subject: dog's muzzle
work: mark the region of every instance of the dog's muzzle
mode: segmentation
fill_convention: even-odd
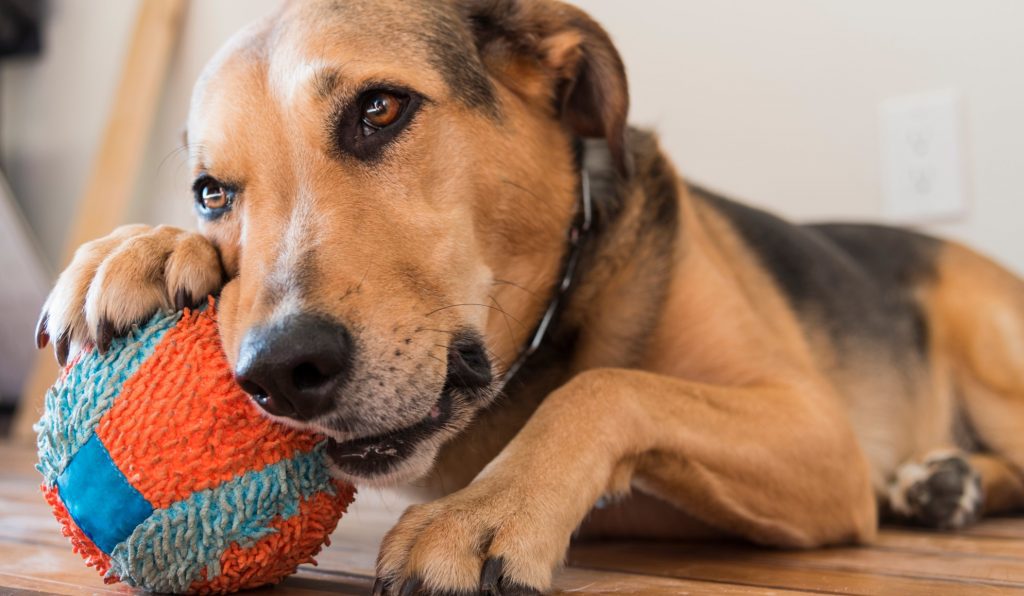
[[[398,464],[412,456],[424,442],[434,437],[450,423],[458,410],[466,411],[465,405],[483,398],[491,387],[494,379],[491,364],[482,341],[473,333],[457,334],[449,345],[445,382],[438,398],[425,417],[415,424],[372,436],[341,442],[329,440],[327,452],[339,469],[353,477],[369,478],[386,474]]]

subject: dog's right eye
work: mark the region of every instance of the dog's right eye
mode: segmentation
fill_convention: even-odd
[[[228,185],[223,183],[208,175],[202,175],[195,182],[193,186],[196,207],[200,215],[208,219],[217,219],[229,210],[233,205],[236,191]]]

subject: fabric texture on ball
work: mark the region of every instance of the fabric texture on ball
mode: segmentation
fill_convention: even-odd
[[[37,425],[42,491],[76,550],[110,582],[121,581],[159,592],[226,592],[278,582],[300,564],[312,562],[354,496],[353,488],[329,477],[324,438],[276,424],[261,415],[235,383],[220,346],[213,300],[205,310],[160,315],[114,342],[104,356],[91,349],[76,356],[47,395],[44,415]]]

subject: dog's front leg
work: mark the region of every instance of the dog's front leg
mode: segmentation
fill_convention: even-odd
[[[814,386],[745,388],[714,387],[638,371],[598,370],[583,373],[548,397],[517,436],[470,486],[438,501],[410,508],[384,539],[377,565],[376,594],[520,594],[547,590],[573,533],[600,495],[628,490],[631,483],[645,488],[712,525],[763,543],[796,547],[871,538],[875,530],[875,505],[866,463],[834,398],[826,392],[816,393]]]

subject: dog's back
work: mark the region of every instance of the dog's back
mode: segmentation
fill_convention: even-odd
[[[1018,467],[1024,466],[1024,326],[1024,284],[1010,272],[968,248],[908,230],[876,225],[846,224],[795,225],[764,212],[727,200],[698,187],[691,193],[725,218],[775,283],[800,321],[819,368],[832,382],[845,402],[856,434],[872,466],[875,489],[896,512],[916,517],[904,494],[927,474],[926,465],[941,460],[947,472],[962,484],[971,482],[972,471],[950,472],[949,454],[986,448]],[[1009,475],[996,475],[1007,480],[985,488],[1005,493],[1019,492]],[[957,515],[955,508],[932,515]],[[970,491],[958,484],[961,500]],[[974,461],[974,465],[989,466],[989,461]]]

